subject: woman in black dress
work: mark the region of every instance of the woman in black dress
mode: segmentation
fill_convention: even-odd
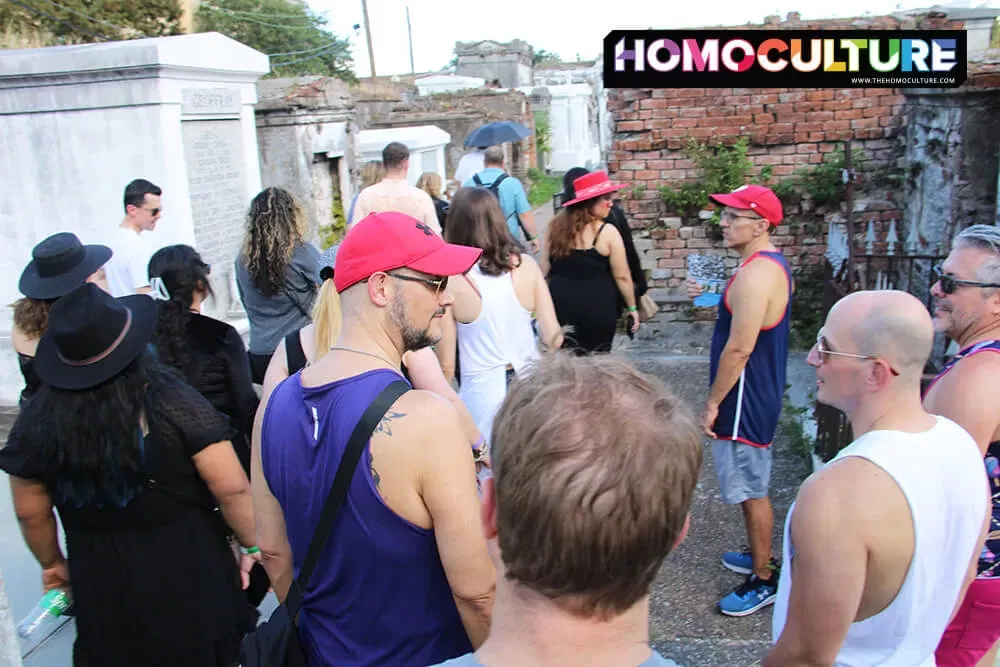
[[[108,287],[103,267],[112,255],[112,249],[102,245],[83,245],[75,234],[61,231],[41,241],[32,249],[32,259],[25,268],[19,280],[19,290],[24,296],[14,303],[12,342],[25,383],[19,399],[20,407],[37,392],[40,382],[33,368],[35,351],[39,340],[46,330],[49,310],[56,299],[85,282],[93,282],[106,291]]]
[[[174,245],[161,248],[150,259],[148,273],[153,296],[159,300],[158,323],[152,341],[159,361],[178,370],[217,410],[228,417],[231,425],[236,430],[232,443],[245,472],[249,478],[251,432],[259,400],[253,386],[246,348],[239,333],[229,324],[201,314],[201,306],[208,297],[213,295],[209,280],[210,269],[194,248],[186,245]],[[263,567],[258,564],[251,571],[251,584],[247,590],[248,599],[256,608],[268,592],[270,584]]]
[[[5,448],[0,451],[0,468],[9,473],[13,500],[26,542],[42,567],[43,587],[71,589],[76,616],[75,666],[128,667],[232,667],[237,661],[241,638],[255,624],[256,614],[241,589],[260,553],[254,546],[254,523],[248,482],[229,440],[235,434],[227,419],[173,370],[155,362],[147,352],[156,323],[156,303],[146,294],[115,299],[88,282],[61,298],[51,308],[48,328],[39,343],[34,365],[43,385],[18,415]],[[238,567],[226,539],[227,523],[247,548]],[[62,556],[53,507],[58,511],[64,528],[69,559]]]
[[[564,203],[547,228],[542,265],[545,272],[560,324],[570,326],[564,346],[578,353],[610,352],[620,310],[619,298],[624,301],[630,320],[630,332],[635,333],[639,327],[636,297],[622,237],[615,226],[605,222],[612,205],[611,193],[623,187],[611,183],[604,171],[595,171],[573,180],[574,197]]]

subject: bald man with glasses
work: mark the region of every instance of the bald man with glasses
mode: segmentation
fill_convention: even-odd
[[[767,667],[802,665],[890,665],[933,666],[936,647],[974,574],[987,517],[987,483],[980,450],[970,435],[950,418],[930,414],[921,403],[920,380],[933,343],[933,327],[927,310],[918,299],[902,291],[882,290],[851,293],[833,306],[806,361],[817,370],[817,399],[846,413],[856,439],[802,485],[785,521],[783,546],[783,564],[772,622],[773,647],[763,664]]]

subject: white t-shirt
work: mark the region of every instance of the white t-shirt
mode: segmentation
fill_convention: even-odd
[[[399,212],[408,214],[424,223],[438,234],[441,235],[441,228],[433,201],[427,193],[409,184],[406,180],[394,179],[385,179],[361,191],[356,202],[353,217],[349,223],[350,227],[369,214],[379,212]]]
[[[109,289],[115,298],[137,293],[137,289],[149,285],[148,272],[148,264],[152,254],[140,235],[130,229],[118,226],[105,242],[114,251],[105,268]]]
[[[454,180],[461,184],[470,179],[477,173],[481,171],[485,168],[484,159],[484,151],[478,150],[463,155],[458,164],[454,176]]]

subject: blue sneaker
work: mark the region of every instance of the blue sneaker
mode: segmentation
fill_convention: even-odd
[[[745,582],[720,601],[719,606],[721,613],[729,616],[740,617],[749,615],[775,602],[777,590],[778,577],[776,572],[772,571],[771,578],[766,581],[761,579],[754,574],[749,575]]]
[[[753,570],[752,559],[751,553],[748,548],[741,551],[729,551],[724,553],[722,557],[722,562],[723,566],[732,571],[740,574],[747,575],[751,574]]]

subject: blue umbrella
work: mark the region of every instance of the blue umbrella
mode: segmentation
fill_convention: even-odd
[[[469,134],[465,141],[465,146],[487,147],[520,140],[531,135],[531,130],[523,125],[512,121],[497,121],[478,127]]]

